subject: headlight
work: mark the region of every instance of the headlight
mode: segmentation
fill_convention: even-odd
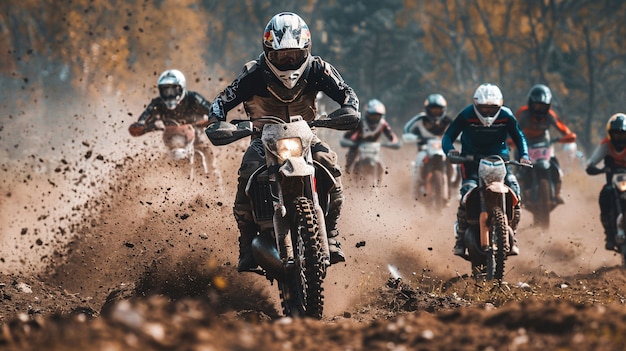
[[[620,173],[618,173],[613,175],[613,179],[612,180],[614,187],[618,189],[621,193],[622,192],[626,191],[626,174]]]
[[[278,158],[279,163],[282,164],[287,158],[292,157],[298,157],[302,156],[302,144],[300,138],[287,138],[285,139],[281,139],[276,142],[276,146]]]

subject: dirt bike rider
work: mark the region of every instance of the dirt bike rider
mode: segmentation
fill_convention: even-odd
[[[159,96],[152,99],[147,107],[140,116],[138,120],[129,127],[129,133],[135,137],[139,136],[151,131],[164,129],[163,119],[171,119],[184,124],[193,124],[196,130],[196,143],[207,139],[204,135],[204,129],[208,124],[208,116],[211,110],[211,103],[197,92],[187,90],[185,77],[181,71],[174,69],[163,71],[157,81]],[[197,138],[201,137],[205,139]]]
[[[441,94],[435,93],[428,96],[424,102],[424,111],[413,117],[403,126],[403,141],[417,141],[418,152],[415,164],[414,175],[417,176],[416,183],[417,185],[415,190],[423,194],[425,193],[424,187],[426,175],[423,172],[423,162],[427,155],[426,147],[429,139],[441,137],[453,120],[451,117],[446,114],[447,106],[447,101]],[[448,163],[448,179],[451,180],[456,177],[456,171],[454,166]]]
[[[549,130],[551,126],[555,127],[562,135],[558,140],[559,143],[572,143],[576,141],[576,134],[571,131],[558,117],[557,113],[551,108],[552,96],[551,90],[545,85],[541,84],[536,84],[529,90],[527,105],[521,107],[516,113],[516,117],[520,126],[527,140],[527,144],[532,144],[545,141],[550,141],[551,139]],[[550,161],[551,168],[552,180],[555,186],[555,200],[557,204],[563,204],[564,201],[560,195],[562,184],[561,176],[562,172],[557,158],[553,156]],[[520,169],[520,180],[522,187],[526,189],[524,185],[526,181],[524,175],[530,174],[523,169]]]
[[[262,127],[257,117],[270,115],[280,117],[287,122],[292,115],[301,115],[306,122],[317,118],[316,103],[316,94],[320,91],[341,105],[339,109],[329,114],[329,118],[345,115],[354,116],[354,125],[350,128],[356,128],[360,118],[358,98],[352,88],[346,84],[334,67],[317,56],[311,56],[311,38],[308,26],[299,15],[289,12],[283,12],[274,16],[265,27],[263,38],[263,52],[258,59],[248,62],[239,76],[215,98],[209,118],[225,122],[227,113],[242,102],[246,113],[257,129]],[[250,144],[243,157],[238,176],[238,186],[233,211],[240,232],[239,243],[240,252],[238,266],[238,272],[254,270],[258,266],[252,255],[251,243],[258,229],[253,219],[251,206],[245,191],[246,184],[253,171],[266,162],[264,147],[259,137],[253,137]],[[338,235],[337,224],[344,199],[341,183],[341,170],[337,163],[337,154],[324,142],[316,138],[312,147],[313,158],[329,169],[337,181],[337,187],[331,191],[329,210],[325,221],[331,255],[330,260],[331,264],[345,261],[345,256],[337,239]]]
[[[610,117],[606,125],[607,135],[601,141],[588,160],[586,170],[587,174],[592,175],[596,175],[602,173],[606,173],[606,183],[603,187],[599,195],[600,217],[605,233],[605,249],[610,250],[617,250],[615,238],[615,233],[611,229],[611,221],[615,221],[617,218],[612,216],[612,210],[615,204],[614,192],[612,186],[612,179],[613,173],[619,169],[626,169],[626,114],[622,113],[616,113]],[[604,168],[601,169],[596,166],[600,161],[604,161]]]
[[[343,138],[351,141],[354,146],[350,146],[346,156],[346,162],[345,169],[346,173],[350,173],[353,165],[358,157],[358,143],[362,141],[375,142],[379,140],[382,135],[386,137],[391,145],[398,148],[400,147],[400,143],[399,139],[388,123],[385,118],[386,108],[384,104],[377,99],[372,99],[368,101],[365,111],[365,118],[362,118],[359,124],[359,127],[344,134]]]
[[[476,88],[473,98],[473,103],[464,108],[457,116],[444,134],[442,142],[444,151],[449,157],[461,154],[486,156],[491,155],[498,155],[505,160],[509,160],[509,154],[506,142],[509,135],[516,145],[520,155],[520,163],[531,164],[525,137],[519,126],[515,117],[510,109],[503,105],[503,97],[499,88],[495,84],[485,83]],[[466,210],[463,201],[463,196],[478,185],[478,164],[474,162],[466,162],[461,165],[462,185],[460,190],[461,198],[457,212],[457,221],[455,225],[455,245],[453,250],[455,255],[464,257],[466,253],[464,237],[468,224],[466,220]],[[507,174],[504,182],[512,188],[516,195],[520,199],[520,189],[516,178],[507,167]],[[521,214],[519,203],[515,208],[511,227],[515,231],[519,222]],[[461,132],[461,151],[455,149],[453,143]],[[515,242],[511,249],[511,255],[516,255],[520,252]]]

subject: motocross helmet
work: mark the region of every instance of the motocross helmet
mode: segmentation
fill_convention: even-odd
[[[621,151],[626,147],[626,114],[622,113],[617,113],[612,115],[608,121],[606,126],[607,134],[609,140],[616,150]]]
[[[296,84],[309,64],[311,57],[311,37],[309,29],[307,25],[301,17],[296,14],[289,12],[283,12],[274,16],[265,27],[263,38],[263,48],[267,64],[272,72],[288,89],[292,89]]]
[[[491,126],[498,116],[501,110],[503,103],[503,96],[500,90],[495,84],[485,83],[478,87],[474,94],[473,98],[474,110],[477,116],[483,125],[487,127]]]
[[[440,94],[430,94],[424,102],[424,107],[426,114],[427,118],[433,122],[434,122],[441,118],[445,115],[447,106],[447,102],[444,97]]]
[[[528,94],[528,101],[527,105],[533,117],[538,119],[542,119],[547,116],[551,106],[552,96],[551,90],[545,85],[541,84],[535,84],[530,90]]]
[[[174,110],[186,95],[186,80],[183,74],[179,70],[171,69],[163,72],[159,77],[157,82],[160,96],[161,99],[169,110]]]
[[[383,119],[386,112],[386,107],[382,102],[377,99],[372,99],[368,101],[365,112],[365,116],[367,121],[369,125],[373,127],[377,125]]]

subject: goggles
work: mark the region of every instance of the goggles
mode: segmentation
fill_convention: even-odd
[[[167,99],[173,99],[177,97],[182,95],[182,87],[179,85],[160,85],[159,87],[159,91],[162,98]]]
[[[550,105],[545,104],[541,103],[534,103],[532,109],[535,114],[542,115],[546,115],[548,112],[550,108]]]
[[[613,132],[609,132],[611,141],[618,142],[626,142],[626,131],[617,131]]]
[[[476,107],[479,113],[484,117],[493,117],[500,111],[501,107],[502,106],[496,105],[477,104]]]
[[[299,68],[308,56],[308,49],[286,49],[282,50],[269,51],[267,54],[267,57],[270,62],[278,68],[282,70],[288,70],[295,69]]]

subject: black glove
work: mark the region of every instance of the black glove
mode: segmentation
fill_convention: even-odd
[[[350,107],[342,107],[328,114],[328,118],[335,120],[341,123],[333,123],[336,127],[333,129],[342,130],[352,130],[358,127],[360,119],[360,114],[354,108]]]
[[[586,169],[586,173],[589,175],[595,175],[600,174],[605,172],[604,169],[601,169],[595,166],[588,166]]]

